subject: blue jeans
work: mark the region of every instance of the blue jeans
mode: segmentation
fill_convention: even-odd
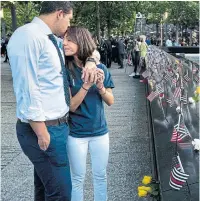
[[[50,135],[50,143],[48,149],[45,151],[41,150],[38,144],[38,140],[36,135],[28,123],[23,123],[17,122],[16,128],[18,140],[23,151],[33,164],[34,166],[34,175],[35,197],[34,201],[71,201],[71,188],[72,188],[70,172],[69,162],[66,149],[67,141],[69,130],[68,125],[65,123],[58,126],[48,126],[47,128]]]
[[[86,170],[86,160],[88,149],[90,153],[92,165],[92,169],[94,186],[94,201],[107,201],[107,179],[106,170],[108,162],[109,152],[109,136],[107,133],[106,135],[94,137],[76,138],[69,136],[68,141],[68,151],[71,169],[72,183],[72,201],[83,201],[83,186]]]

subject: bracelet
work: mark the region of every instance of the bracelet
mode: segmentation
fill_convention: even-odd
[[[87,89],[82,86],[82,88],[86,91],[88,91],[88,89]]]
[[[94,58],[90,57],[89,56],[86,60],[86,62],[90,61],[88,62],[94,62],[96,65],[96,62]]]

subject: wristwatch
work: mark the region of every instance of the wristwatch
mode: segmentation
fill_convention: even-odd
[[[94,62],[96,65],[96,62],[94,58],[90,57],[89,56],[86,60],[86,62],[90,61],[88,62]]]

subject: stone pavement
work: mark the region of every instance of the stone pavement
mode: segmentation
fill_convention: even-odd
[[[115,83],[115,88],[113,91],[115,98],[115,103],[112,107],[105,106],[106,114],[110,132],[110,155],[108,167],[108,201],[138,201],[140,200],[137,195],[137,187],[144,175],[151,175],[150,139],[148,131],[146,102],[144,85],[133,79],[128,76],[132,68],[128,67],[125,74],[125,70],[117,69],[117,65],[113,64],[110,70]],[[15,132],[15,124],[16,120],[15,113],[15,98],[13,94],[12,79],[9,65],[3,63],[1,66],[1,146],[1,188],[1,195],[2,201],[33,201],[33,167],[27,158],[22,152],[17,140]],[[93,201],[93,190],[90,159],[88,154],[87,167],[87,172],[85,184],[85,201]]]

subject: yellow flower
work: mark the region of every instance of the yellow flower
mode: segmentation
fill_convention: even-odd
[[[198,94],[200,94],[200,86],[197,87],[195,92]]]
[[[145,185],[150,183],[152,179],[152,177],[150,176],[144,176],[143,180],[142,181],[143,185],[144,183]]]
[[[152,192],[152,188],[150,187],[143,186],[139,186],[138,189],[138,191],[143,190],[147,191],[148,192]]]
[[[138,195],[139,197],[143,197],[147,196],[147,191],[143,190],[139,190]]]
[[[138,186],[138,191],[140,190],[144,190],[143,189],[144,186]]]
[[[175,60],[176,63],[179,64],[179,60]]]

